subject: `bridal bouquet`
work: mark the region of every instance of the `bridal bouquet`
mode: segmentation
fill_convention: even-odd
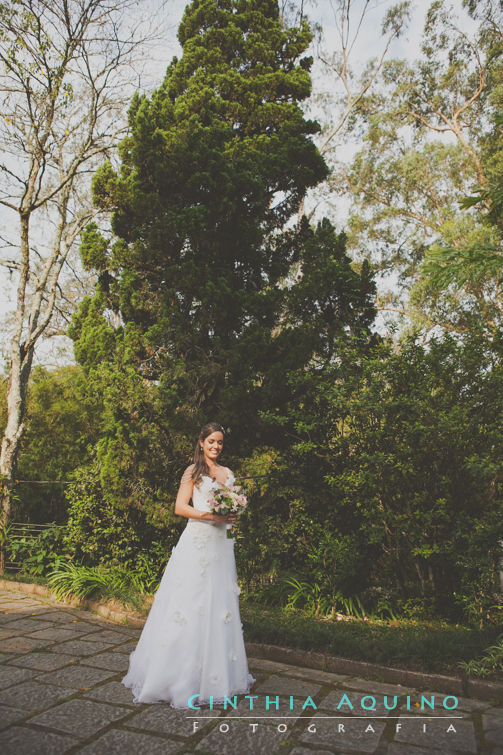
[[[229,486],[220,487],[214,491],[209,501],[210,509],[212,513],[224,515],[229,514],[241,514],[247,505],[247,498],[246,493],[243,487],[239,485],[234,484]]]

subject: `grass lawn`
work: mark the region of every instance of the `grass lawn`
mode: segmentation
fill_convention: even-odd
[[[419,671],[443,673],[460,671],[456,664],[461,660],[466,661],[482,656],[484,651],[503,631],[502,624],[481,630],[439,621],[426,621],[412,620],[388,621],[351,619],[347,621],[311,617],[301,611],[266,607],[246,601],[241,604],[241,614],[246,641],[321,652],[356,660],[360,660]],[[493,673],[491,679],[497,678]]]

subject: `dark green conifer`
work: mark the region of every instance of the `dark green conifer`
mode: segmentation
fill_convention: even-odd
[[[182,465],[190,457],[193,433],[210,416],[233,428],[234,451],[245,453],[264,436],[259,412],[272,402],[288,399],[277,376],[285,369],[305,369],[315,352],[329,360],[335,337],[367,317],[371,282],[354,273],[344,252],[344,241],[327,222],[314,232],[305,221],[300,229],[293,221],[306,191],[328,175],[326,165],[311,138],[319,124],[305,118],[299,104],[311,93],[310,58],[303,56],[312,38],[305,20],[296,28],[283,28],[276,0],[194,0],[186,9],[178,35],[184,54],[170,63],[164,81],[151,98],[136,95],[129,111],[130,134],[120,146],[121,167],[117,174],[108,163],[96,173],[93,186],[96,204],[112,211],[112,237],[106,240],[93,225],[86,230],[81,248],[84,264],[99,271],[100,281],[94,301],[85,300],[71,328],[77,356],[100,386],[110,410],[109,434],[100,445],[103,484],[110,485],[126,500],[136,499],[134,479],[148,477],[142,493],[173,486]],[[302,264],[303,276],[297,288],[289,278],[294,263]],[[106,311],[113,310],[124,325],[113,330]]]

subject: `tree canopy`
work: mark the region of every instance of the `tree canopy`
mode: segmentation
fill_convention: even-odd
[[[163,83],[151,98],[135,95],[129,112],[130,134],[120,146],[121,167],[116,173],[108,162],[94,175],[94,197],[100,207],[111,209],[111,232],[107,235],[91,224],[84,234],[81,250],[84,263],[101,274],[96,296],[84,300],[69,332],[75,340],[75,354],[109,399],[113,419],[100,447],[104,470],[109,470],[109,481],[125,496],[123,479],[117,469],[151,471],[152,446],[158,443],[156,490],[170,465],[178,470],[190,458],[193,433],[211,415],[232,429],[233,448],[244,453],[266,439],[268,430],[260,414],[271,405],[281,407],[288,399],[283,378],[287,370],[307,369],[313,360],[331,361],[340,335],[368,338],[373,315],[373,282],[368,264],[355,271],[345,251],[345,239],[325,220],[315,230],[305,221],[293,222],[306,190],[327,176],[327,168],[311,138],[319,126],[304,117],[299,103],[310,94],[310,59],[302,56],[312,37],[306,21],[291,29],[282,25],[276,3],[269,0],[197,0],[187,6],[178,32],[184,55],[170,63]],[[121,320],[119,328],[111,324],[110,313]]]
[[[361,100],[353,124],[361,133],[361,145],[350,167],[340,165],[331,180],[338,191],[348,191],[351,197],[350,248],[363,249],[378,270],[392,281],[392,288],[379,294],[378,308],[398,313],[407,327],[426,335],[437,328],[464,336],[475,330],[489,343],[499,348],[503,309],[501,293],[501,229],[490,220],[495,188],[501,181],[501,73],[503,22],[500,4],[490,1],[465,5],[477,23],[460,18],[442,1],[429,4],[419,57],[413,62],[401,58],[384,62],[379,87]]]

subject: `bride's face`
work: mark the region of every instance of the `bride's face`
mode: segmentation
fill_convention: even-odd
[[[201,444],[206,461],[215,462],[221,454],[223,447],[223,433],[220,431],[216,431],[207,436]]]

